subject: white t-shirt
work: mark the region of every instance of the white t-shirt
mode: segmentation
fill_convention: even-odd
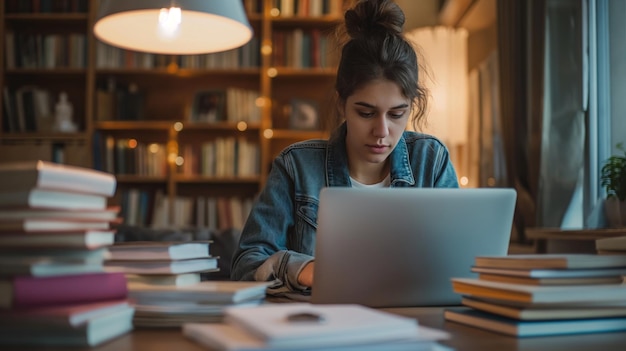
[[[357,181],[354,178],[350,177],[351,183],[352,183],[352,187],[357,188],[380,188],[389,187],[390,185],[390,174],[387,174],[387,175],[381,182],[373,184],[364,184]]]

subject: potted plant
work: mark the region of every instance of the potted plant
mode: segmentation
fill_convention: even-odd
[[[614,155],[608,158],[601,170],[601,184],[605,189],[607,197],[605,203],[605,211],[609,226],[614,227],[621,227],[626,226],[626,150],[623,143],[617,143],[616,148],[624,154],[620,155]]]

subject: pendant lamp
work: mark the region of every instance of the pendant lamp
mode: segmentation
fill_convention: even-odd
[[[247,43],[253,37],[253,31],[248,21],[242,2],[238,0],[101,0],[94,29],[96,38],[107,44],[129,50],[161,54],[199,54],[225,51],[239,47]]]

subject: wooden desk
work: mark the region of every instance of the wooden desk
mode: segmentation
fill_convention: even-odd
[[[595,253],[595,240],[610,237],[626,236],[626,228],[585,229],[577,230],[572,230],[553,228],[527,228],[525,232],[526,238],[536,240],[536,253]]]
[[[533,338],[514,338],[451,322],[444,321],[442,308],[435,307],[431,308],[404,308],[384,309],[387,311],[401,315],[417,318],[420,324],[448,331],[452,335],[451,339],[440,342],[442,344],[460,351],[492,351],[524,350],[543,351],[554,351],[561,350],[576,351],[581,350],[622,351],[626,349],[626,332],[616,333],[584,334],[569,336],[539,337]],[[204,351],[209,350],[184,337],[178,329],[139,329],[111,341],[96,348],[88,349],[71,349],[77,351],[83,350],[106,351]],[[27,348],[21,347],[17,350],[57,351],[69,349],[67,348]]]

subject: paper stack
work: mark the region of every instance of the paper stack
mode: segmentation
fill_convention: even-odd
[[[448,320],[519,337],[585,333],[594,333],[626,330],[626,285],[622,283],[622,277],[626,272],[626,255],[562,254],[532,254],[495,257],[477,257],[472,271],[479,274],[478,279],[464,278],[452,278],[454,292],[464,295],[461,303],[469,308],[449,308],[444,313],[444,317]]]
[[[183,332],[185,336],[213,350],[241,351],[246,350],[334,350],[338,351],[357,350],[431,350],[438,348],[437,340],[448,338],[448,333],[418,325],[415,319],[396,315],[359,305],[340,304],[336,305],[317,305],[305,303],[279,303],[250,307],[233,307],[225,309],[225,323],[207,324],[190,323],[183,326]]]
[[[209,242],[131,242],[117,243],[109,248],[110,256],[105,263],[107,270],[126,273],[128,281],[129,295],[133,302],[136,310],[133,321],[135,326],[150,327],[178,327],[187,322],[214,322],[222,320],[223,308],[237,304],[258,305],[264,300],[267,283],[219,281],[201,281],[201,273],[218,270],[218,258],[210,255]]]
[[[122,274],[106,273],[103,268],[103,261],[107,252],[106,247],[114,242],[114,230],[110,229],[110,223],[118,221],[118,208],[107,208],[107,198],[115,192],[116,180],[112,175],[88,169],[38,161],[0,164],[0,275],[0,344],[31,345],[95,346],[132,330],[133,309],[126,300],[127,294],[126,279]]]

